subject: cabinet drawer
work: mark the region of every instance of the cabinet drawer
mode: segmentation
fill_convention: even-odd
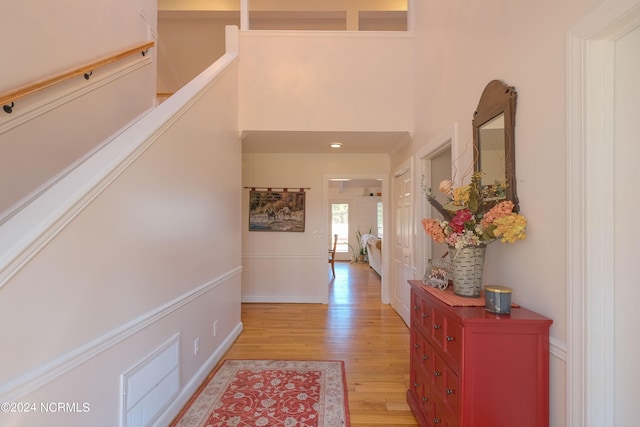
[[[449,315],[444,315],[443,345],[443,353],[449,357],[449,361],[454,370],[459,373],[461,365],[461,360],[463,339],[462,326],[459,318]]]
[[[412,309],[411,320],[412,324],[422,331],[426,334],[430,333],[432,322],[431,318],[432,316],[432,306],[425,299],[418,296],[414,293],[412,293]]]
[[[458,427],[459,423],[457,415],[453,412],[445,405],[441,402],[434,398],[433,415],[428,418],[432,423],[432,427]]]
[[[433,388],[433,384],[427,372],[421,366],[414,355],[412,359],[410,375],[411,379],[411,388],[410,390],[414,396],[414,400],[420,409],[420,412],[426,416],[431,416],[433,413],[433,406],[434,400],[432,396]]]
[[[461,395],[459,377],[442,358],[435,354],[433,368],[434,393],[437,394],[437,400],[444,403],[452,413],[457,413],[459,409],[460,393]]]
[[[418,364],[424,368],[425,372],[432,372],[433,368],[434,350],[422,334],[416,331],[412,331],[411,341],[412,343],[412,354],[414,355],[414,359]]]
[[[459,368],[461,363],[462,343],[463,336],[462,331],[462,327],[459,318],[448,314],[442,310],[435,308],[432,311],[432,320],[431,340],[435,348],[439,348],[449,361],[456,372],[459,372]]]
[[[431,335],[432,340],[434,345],[443,350],[443,344],[445,325],[445,318],[444,314],[441,310],[437,309],[433,309],[433,316]]]

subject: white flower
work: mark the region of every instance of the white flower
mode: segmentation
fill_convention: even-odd
[[[439,187],[439,191],[447,195],[452,194],[453,190],[453,185],[452,181],[448,180],[444,180],[440,182]]]

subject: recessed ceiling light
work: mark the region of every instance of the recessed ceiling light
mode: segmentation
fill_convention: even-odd
[[[343,144],[339,142],[334,142],[330,144],[330,147],[333,148],[341,148]]]

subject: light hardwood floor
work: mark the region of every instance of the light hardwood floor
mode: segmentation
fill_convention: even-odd
[[[336,278],[331,281],[329,304],[242,304],[243,332],[225,355],[227,359],[289,359],[344,360],[345,364],[351,427],[382,426],[389,427],[418,425],[406,402],[406,391],[409,385],[409,331],[405,323],[390,306],[381,303],[380,277],[365,264],[352,264],[336,261]]]

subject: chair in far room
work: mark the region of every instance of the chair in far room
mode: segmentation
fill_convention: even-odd
[[[332,249],[329,249],[329,252],[328,261],[331,266],[333,276],[335,279],[335,269],[334,265],[335,261],[336,251],[337,244],[338,234],[334,234],[334,238],[333,245]]]

